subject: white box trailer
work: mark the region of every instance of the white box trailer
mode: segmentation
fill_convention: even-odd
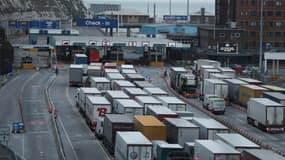
[[[90,80],[90,86],[94,88],[97,88],[99,91],[104,92],[111,89],[111,84],[110,80],[106,79],[108,78],[102,77],[91,77]]]
[[[264,97],[262,98],[267,98],[272,100],[283,105],[285,105],[285,94],[278,92],[264,92],[262,96]]]
[[[126,76],[124,75],[128,74],[136,74],[137,73],[135,69],[122,69],[121,71],[122,75]]]
[[[124,78],[120,73],[107,73],[106,78],[110,80],[111,82],[111,89],[113,89],[114,85],[114,81],[117,80],[125,80],[125,76]]]
[[[247,110],[247,120],[249,124],[256,126],[256,127],[268,132],[282,132],[284,131],[285,123],[284,112],[285,106],[281,104],[266,98],[252,98],[248,101]]]
[[[233,148],[225,144],[221,144],[213,140],[197,140],[195,141],[194,150],[194,159],[205,160],[241,160],[241,153]]]
[[[110,80],[110,81],[119,80],[125,80],[125,79],[122,74],[118,73],[107,73],[106,78]]]
[[[168,108],[174,111],[185,111],[187,110],[187,106],[186,103],[176,97],[170,96],[157,96],[157,98],[160,102],[161,101],[162,104]]]
[[[194,66],[193,64],[192,70],[196,72],[197,73],[199,73],[200,70],[202,65],[210,65],[215,67],[216,68],[217,68],[221,66],[221,63],[220,62],[207,59],[199,59],[194,61]]]
[[[87,68],[87,75],[90,77],[101,77],[102,75],[102,67],[100,66],[93,66],[89,65]]]
[[[114,101],[117,99],[130,99],[130,97],[124,92],[120,90],[108,90],[107,92],[106,90],[105,96],[107,100],[111,103],[112,108],[112,112],[114,112]]]
[[[214,68],[216,69],[204,69],[202,75],[203,73],[202,78],[203,79],[209,79],[212,74],[216,74],[221,73],[218,69]]]
[[[249,149],[244,151],[242,156],[242,160],[285,160],[285,158],[278,154],[270,150],[260,149]]]
[[[115,150],[115,154],[114,156],[115,160],[135,160],[133,159],[142,160],[151,160],[152,158],[152,143],[140,132],[117,132],[116,137]]]
[[[230,133],[230,129],[225,126],[217,121],[213,119],[210,119],[198,117],[194,117],[193,119],[193,123],[200,127],[199,138],[200,139],[215,139],[215,134],[218,133]]]
[[[92,96],[102,96],[100,91],[96,88],[88,88],[82,87],[78,89],[76,96],[76,103],[79,108],[80,111],[85,114],[86,108],[86,106],[87,96],[91,95]]]
[[[87,121],[89,125],[92,130],[95,130],[97,121],[99,117],[104,117],[106,113],[111,113],[111,104],[105,97],[87,96],[86,111],[86,113]]]
[[[177,113],[176,113],[168,108],[164,106],[148,106],[147,109],[146,115],[150,115],[155,117],[161,121],[162,121],[166,118],[176,118],[178,117]]]
[[[102,63],[94,62],[89,64],[91,65],[89,66],[100,66],[102,69],[103,64]]]
[[[134,66],[130,64],[122,64],[120,67],[120,71],[122,71],[124,69],[134,69]]]
[[[135,84],[137,88],[141,88],[142,89],[147,88],[151,88],[155,87],[153,84],[147,81],[134,81],[133,83]]]
[[[222,81],[226,81],[224,82],[228,83],[228,97],[231,102],[235,102],[235,103],[239,101],[239,89],[241,85],[245,85],[249,84],[245,82],[238,79],[225,79]]]
[[[118,69],[104,69],[103,72],[103,76],[105,76],[106,77],[108,73],[120,73]]]
[[[134,120],[130,119],[124,115],[118,114],[106,114],[105,119],[104,117],[103,132],[103,143],[106,148],[109,152],[110,154],[114,154],[115,145],[116,137],[116,132],[119,131],[133,131],[134,127],[133,121]]]
[[[250,140],[241,135],[237,133],[217,133],[215,139],[216,140],[220,140],[224,143],[228,145],[241,152],[242,152],[247,149],[260,149],[261,147]]]
[[[136,95],[135,100],[144,107],[144,114],[148,113],[147,112],[147,107],[150,106],[162,106],[162,103],[158,100],[151,96],[137,96]]]
[[[232,79],[232,77],[231,76],[218,73],[216,74],[210,74],[209,79],[220,79],[221,80]]]
[[[124,88],[123,91],[132,99],[133,99],[137,96],[148,96],[148,94],[143,90],[139,88]]]
[[[83,65],[79,65],[71,64],[69,70],[69,86],[75,85],[79,85],[82,86],[83,84],[82,82],[82,78],[84,70],[83,71],[84,66]]]
[[[215,69],[217,68],[211,65],[201,65],[200,68],[199,73],[199,77],[198,75],[199,79],[205,79],[203,78],[204,74],[205,71],[203,70],[210,69]]]
[[[135,88],[135,85],[132,83],[126,80],[114,80],[112,89],[115,90],[123,90],[125,88]]]
[[[212,95],[217,95],[223,98],[227,98],[228,96],[228,84],[225,82],[221,80],[217,79],[204,79],[203,84],[202,96],[209,94]]]
[[[144,76],[138,73],[134,73],[136,74],[130,73],[132,74],[125,74],[126,79],[131,82],[138,81],[145,81],[145,80]]]
[[[199,139],[199,127],[186,120],[179,118],[165,118],[164,122],[167,127],[167,141],[170,143],[176,143],[181,145],[182,146],[183,146],[185,142],[193,142],[196,140],[194,139]]]
[[[124,114],[125,115],[131,119],[133,119],[135,115],[143,115],[144,113],[144,109],[142,105],[138,104],[135,100],[131,99],[116,99],[114,103],[114,113],[120,114]]]
[[[232,78],[236,78],[235,70],[231,69],[233,68],[225,67],[218,67],[218,70],[222,71],[221,72],[221,74],[226,75]]]
[[[168,96],[168,92],[167,92],[162,89],[158,87],[147,87],[143,89],[143,90],[147,92],[149,96]]]

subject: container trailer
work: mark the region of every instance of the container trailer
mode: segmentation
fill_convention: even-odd
[[[241,135],[237,133],[217,133],[215,139],[215,140],[219,140],[228,145],[241,152],[241,154],[244,150],[249,149],[261,149],[261,147],[255,143]]]
[[[194,159],[205,160],[241,160],[241,153],[233,148],[227,145],[218,143],[218,142],[211,140],[197,140],[195,141],[194,150]]]
[[[242,156],[242,160],[285,160],[285,158],[274,152],[270,150],[260,149],[249,149],[244,151]]]
[[[114,156],[115,160],[132,160],[136,159],[141,160],[151,160],[152,156],[152,143],[140,132],[123,132],[119,131],[116,135],[115,151],[115,155]]]
[[[160,102],[161,101],[162,104],[168,108],[174,111],[185,111],[187,110],[187,106],[186,103],[176,97],[172,96],[157,96],[157,98]]]
[[[277,92],[263,92],[263,93],[262,97],[265,98],[267,98],[283,105],[285,105],[285,94],[284,94]]]
[[[135,115],[143,115],[144,113],[144,109],[142,105],[138,104],[135,100],[131,99],[116,99],[114,103],[114,113],[121,114],[123,114],[132,120]]]
[[[111,84],[110,80],[106,79],[108,78],[102,77],[91,77],[90,80],[90,86],[94,88],[97,88],[99,91],[104,92],[111,89]]]
[[[114,101],[117,99],[130,99],[130,98],[125,92],[118,90],[108,90],[107,92],[106,90],[105,96],[107,100],[111,103],[112,107],[112,113],[114,110]]]
[[[239,89],[239,104],[244,105],[242,106],[246,106],[248,101],[249,101],[250,98],[258,98],[262,96],[263,92],[269,91],[268,90],[259,86],[255,85],[241,85]]]
[[[111,113],[111,105],[109,101],[104,97],[88,96],[87,95],[86,111],[86,115],[87,119],[86,120],[88,124],[92,130],[95,130],[97,123],[98,118],[100,117],[104,117],[106,113]]]
[[[222,98],[227,99],[228,95],[228,84],[225,82],[221,80],[217,79],[204,79],[204,80],[201,87],[202,91],[201,92],[201,98],[204,99],[202,98],[206,95],[217,95]]]
[[[158,105],[162,106],[162,103],[158,100],[151,96],[137,96],[136,95],[135,100],[144,107],[144,114],[148,113],[147,112],[147,107],[150,106],[160,106]]]
[[[202,75],[201,80],[205,79],[209,79],[212,74],[217,74],[222,73],[217,69],[216,68],[212,69],[213,68],[210,69],[206,68],[208,69],[204,69]]]
[[[235,72],[236,71],[231,68],[227,67],[218,67],[218,69],[221,73],[222,74],[230,77],[231,78],[236,78]]]
[[[193,123],[200,127],[199,134],[199,139],[210,139],[214,140],[215,138],[215,134],[218,133],[230,133],[230,129],[225,126],[217,121],[213,119],[210,119],[198,117],[194,117],[193,119]]]
[[[125,74],[126,79],[131,82],[138,81],[145,81],[144,75],[143,77],[141,74],[136,73],[132,73],[130,74]]]
[[[143,90],[139,88],[124,88],[123,90],[129,97],[133,99],[137,96],[148,96],[148,94]]]
[[[247,112],[247,120],[248,124],[250,124],[267,132],[282,132],[284,131],[285,123],[285,115],[284,117],[285,106],[281,104],[266,98],[252,98],[248,101]]]
[[[102,70],[101,66],[93,66],[89,65],[87,68],[87,76],[90,77],[101,77],[102,75]]]
[[[266,85],[262,85],[261,87],[268,89],[270,92],[279,92],[285,94],[285,88],[279,87],[280,86]]]
[[[84,54],[75,54],[74,57],[74,64],[88,64],[88,59],[86,55]]]
[[[121,131],[133,131],[134,126],[133,124],[133,120],[129,118],[124,115],[118,114],[106,114],[105,119],[104,117],[103,132],[103,143],[107,150],[108,150],[110,154],[114,154],[115,145],[116,139],[116,132]]]
[[[239,100],[239,89],[241,85],[245,85],[249,84],[245,82],[238,79],[224,79],[225,82],[228,83],[228,98],[230,102],[237,103]]]
[[[134,81],[135,86],[138,88],[144,89],[145,88],[151,88],[155,87],[153,84],[147,81]]]
[[[76,95],[76,104],[79,108],[79,109],[85,116],[86,106],[87,96],[90,95],[97,96],[101,96],[101,92],[96,88],[90,88],[80,87],[82,88],[78,88]]]
[[[263,85],[263,82],[255,79],[249,78],[238,78],[238,79],[243,81],[249,84],[254,85],[259,85],[257,86],[262,85]]]
[[[182,145],[183,146],[185,142],[193,142],[196,140],[194,139],[199,139],[199,127],[196,125],[186,120],[179,118],[165,118],[164,123],[166,124],[167,128],[167,140],[169,143],[173,143]]]
[[[135,88],[135,85],[132,83],[126,80],[114,80],[112,89],[115,90],[123,90],[125,88]]]
[[[168,93],[162,89],[158,87],[147,87],[143,89],[143,90],[147,92],[149,96],[168,96]]]
[[[78,86],[82,86],[83,84],[82,79],[84,70],[83,72],[83,65],[78,65],[72,64],[71,66],[70,64],[69,73],[69,86],[77,85]]]
[[[177,144],[171,144],[167,143],[165,144],[158,144],[157,147],[157,160],[167,160],[171,157],[168,157],[172,154],[170,153],[180,152],[178,151],[182,152],[183,151],[183,147],[181,145]],[[179,159],[177,158],[179,157],[181,159],[185,160],[189,160],[188,159],[187,155],[182,157],[180,156],[176,156],[175,158]]]
[[[151,115],[155,117],[161,121],[162,121],[166,118],[176,118],[178,117],[177,113],[176,113],[168,108],[164,106],[148,106],[147,110],[146,115]]]
[[[145,116],[141,115],[141,116],[136,115],[135,117],[134,115],[134,130],[139,131],[148,139],[152,141],[153,140],[161,140],[166,141],[167,134],[166,130],[166,126],[163,123],[153,116]]]

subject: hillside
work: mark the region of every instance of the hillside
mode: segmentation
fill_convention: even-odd
[[[63,19],[67,19],[72,14],[73,17],[83,17],[85,16],[87,12],[86,8],[83,3],[82,0],[1,0],[0,3],[0,19],[21,20],[40,20]]]

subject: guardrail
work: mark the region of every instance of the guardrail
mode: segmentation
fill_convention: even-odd
[[[49,80],[48,85],[44,90],[45,96],[46,96],[46,100],[48,104],[48,110],[51,114],[51,120],[56,140],[56,145],[58,149],[57,148],[59,159],[62,160],[66,160],[66,156],[65,155],[63,143],[61,138],[56,119],[57,115],[55,107],[52,100],[51,100],[49,92],[50,87],[52,86],[55,81],[56,77],[53,77],[53,78]]]
[[[265,143],[253,136],[252,136],[247,132],[239,128],[234,126],[230,123],[219,117],[215,115],[211,112],[206,110],[194,103],[190,101],[190,100],[179,94],[174,90],[170,87],[169,83],[164,77],[164,80],[167,85],[168,90],[172,92],[173,94],[181,99],[186,103],[189,104],[196,109],[197,109],[202,112],[206,114],[210,117],[214,119],[223,124],[234,131],[240,134],[254,142],[259,145],[263,148],[268,149],[284,157],[285,157],[285,153],[281,151],[277,150],[279,149],[274,148],[270,145]]]

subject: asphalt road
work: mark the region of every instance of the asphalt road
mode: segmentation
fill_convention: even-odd
[[[73,160],[89,160],[93,158],[100,160],[105,160],[109,159],[109,158],[102,146],[102,145],[96,138],[86,124],[75,105],[75,100],[74,95],[75,97],[76,88],[70,87],[68,85],[68,65],[63,68],[59,68],[59,73],[54,84],[51,88],[50,92],[51,94],[51,98],[57,110],[58,118],[58,123],[59,121],[61,135],[66,138],[63,138],[64,144],[64,149],[69,159]]]
[[[18,103],[18,95],[22,94],[23,100],[23,108],[22,113],[26,128],[26,132],[21,134],[11,134],[9,142],[9,147],[17,154],[23,159],[54,159],[54,160],[58,159],[55,144],[55,142],[49,119],[50,116],[47,110],[47,105],[44,96],[43,88],[45,87],[46,83],[50,76],[50,72],[44,71],[36,72],[32,70],[30,71],[20,71],[18,76],[11,80],[4,86],[0,89],[0,107],[1,105],[0,120],[1,126],[10,126],[14,122],[20,122],[22,119],[21,114]]]
[[[218,116],[224,120],[224,121],[229,122],[232,126],[240,128],[242,130],[247,132],[250,136],[254,137],[260,141],[270,145],[274,148],[285,153],[285,133],[275,134],[270,134],[262,131],[252,126],[247,124],[246,115],[247,114],[235,108],[231,107],[227,107],[226,110],[225,115],[220,115]],[[168,89],[166,84],[164,80],[160,77],[160,73],[162,73],[165,69],[166,68],[154,67],[137,67],[138,72],[150,76],[154,85],[159,87],[167,91],[172,95],[173,95]],[[194,113],[194,116],[199,117],[205,117],[210,118],[206,114],[189,105],[188,106],[188,110]],[[192,102],[199,106],[202,106],[202,102],[197,99],[191,99]]]

